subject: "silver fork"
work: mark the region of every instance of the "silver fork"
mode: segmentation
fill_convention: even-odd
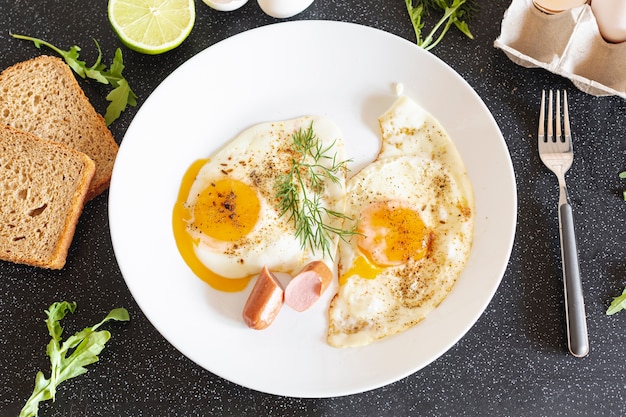
[[[569,351],[576,357],[584,357],[589,351],[589,346],[584,301],[580,275],[573,216],[564,176],[571,166],[573,161],[573,147],[571,137],[566,90],[563,93],[563,129],[561,125],[561,108],[559,91],[556,92],[556,108],[555,113],[556,123],[553,123],[553,91],[549,91],[547,127],[545,123],[545,89],[542,92],[538,134],[538,148],[540,157],[543,162],[557,177],[560,190],[558,211],[565,304],[568,344]],[[556,135],[552,133],[555,126]]]

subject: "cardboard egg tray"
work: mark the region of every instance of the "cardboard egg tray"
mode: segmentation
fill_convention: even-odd
[[[587,93],[597,96],[616,95],[626,99],[626,42],[615,44],[606,42],[601,36],[594,16],[589,5],[584,5],[552,15],[541,12],[533,4],[532,0],[513,0],[503,18],[500,35],[493,45],[502,50],[514,63],[529,68],[538,67],[570,79],[577,88]]]

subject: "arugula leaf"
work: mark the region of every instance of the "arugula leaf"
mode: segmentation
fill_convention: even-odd
[[[478,5],[476,0],[405,0],[407,10],[415,31],[417,45],[427,50],[431,49],[438,45],[452,26],[453,25],[469,38],[475,39],[469,28],[469,22],[478,9]],[[429,15],[434,10],[442,11],[443,15],[433,27],[426,37],[422,38],[422,31],[425,25],[423,18]]]
[[[61,343],[61,339],[63,331],[60,322],[68,312],[73,313],[76,308],[76,303],[63,301],[53,303],[46,312],[47,316],[46,323],[51,339],[47,346],[46,353],[50,358],[51,368],[51,374],[49,379],[45,378],[44,374],[40,371],[36,374],[34,391],[20,412],[19,417],[32,417],[37,416],[39,403],[46,400],[55,400],[57,386],[64,381],[87,372],[86,366],[98,361],[98,356],[111,336],[109,332],[105,330],[97,331],[98,328],[109,320],[124,321],[130,320],[127,310],[123,308],[114,309],[99,323],[91,327],[88,327],[68,338],[65,342]]]
[[[117,48],[113,61],[109,70],[103,73],[106,78],[114,88],[105,98],[111,102],[107,108],[104,118],[108,125],[118,118],[127,105],[136,106],[137,102],[137,97],[130,87],[127,81],[122,74],[124,67],[121,50]]]
[[[622,310],[626,310],[626,288],[625,288],[620,296],[614,298],[612,302],[608,308],[606,312],[606,315],[612,315]]]
[[[127,106],[136,106],[137,102],[137,97],[122,74],[124,67],[121,48],[117,48],[115,54],[111,67],[107,70],[106,65],[101,62],[102,58],[102,52],[98,42],[94,39],[98,52],[98,56],[95,62],[92,66],[87,66],[86,62],[79,59],[79,53],[82,49],[75,45],[66,51],[59,48],[43,40],[28,36],[11,33],[11,36],[17,39],[28,40],[33,42],[37,48],[45,46],[51,49],[61,56],[74,72],[82,78],[92,79],[103,84],[109,84],[113,90],[105,97],[110,102],[108,106],[104,117],[107,126],[117,119]]]

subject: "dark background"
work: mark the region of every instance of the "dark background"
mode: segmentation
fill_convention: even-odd
[[[578,91],[568,80],[543,70],[518,67],[493,45],[509,1],[485,1],[470,27],[477,39],[469,40],[454,29],[433,52],[468,80],[492,112],[510,149],[518,188],[518,226],[511,259],[501,285],[484,314],[462,340],[431,365],[395,383],[370,392],[339,398],[315,399],[284,398],[252,391],[224,380],[199,367],[175,350],[153,327],[135,303],[116,264],[109,234],[106,192],[85,207],[64,270],[52,271],[0,262],[0,416],[16,416],[33,389],[36,371],[50,372],[45,350],[48,340],[44,311],[55,300],[76,300],[78,311],[63,321],[67,336],[99,321],[114,307],[126,307],[132,316],[130,323],[106,325],[113,335],[97,362],[83,375],[60,385],[55,402],[41,403],[40,416],[332,416],[479,415],[508,416],[600,416],[623,415],[626,408],[626,311],[610,317],[604,314],[613,297],[619,295],[626,284],[626,203],[621,196],[626,184],[617,174],[626,169],[625,142],[626,101],[616,97],[594,97]],[[97,55],[92,39],[99,41],[107,65],[118,47],[123,49],[126,77],[139,98],[139,105],[125,112],[110,128],[119,144],[140,105],[169,73],[197,53],[226,38],[249,29],[279,22],[263,13],[254,0],[234,12],[216,12],[197,0],[196,24],[189,38],[175,50],[156,56],[141,55],[122,46],[107,21],[107,1],[54,0],[0,0],[0,69],[47,52],[36,49],[32,43],[11,38],[9,32],[37,36],[65,49],[77,43],[82,49],[81,57],[91,64]],[[590,355],[578,360],[567,353],[556,207],[558,195],[555,177],[541,164],[536,151],[536,121],[541,88],[567,88],[569,93],[576,158],[567,178],[576,220],[591,347]],[[403,0],[361,1],[317,0],[304,12],[288,20],[309,19],[341,20],[378,28],[412,41],[416,40]],[[98,112],[105,113],[107,87],[80,81]],[[441,91],[452,98],[454,91]]]

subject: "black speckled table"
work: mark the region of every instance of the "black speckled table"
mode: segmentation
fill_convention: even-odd
[[[518,67],[494,46],[508,1],[486,1],[471,26],[476,38],[472,42],[453,30],[433,52],[465,78],[485,102],[501,128],[513,161],[518,190],[518,226],[511,258],[500,287],[483,315],[467,334],[444,355],[420,371],[383,388],[347,397],[319,399],[284,398],[252,391],[215,376],[184,357],[159,334],[134,302],[117,265],[109,234],[106,192],[87,205],[76,232],[66,267],[57,272],[0,262],[0,416],[16,416],[32,391],[36,370],[49,370],[45,347],[49,339],[43,322],[45,309],[56,300],[76,300],[80,314],[69,315],[63,322],[69,329],[97,322],[114,306],[127,306],[133,320],[116,328],[98,363],[91,366],[87,374],[64,383],[58,390],[56,402],[43,402],[39,416],[350,416],[354,415],[377,416],[596,416],[624,415],[626,408],[626,312],[607,317],[604,310],[626,285],[626,204],[621,196],[626,184],[617,174],[626,169],[626,101],[613,97],[594,97],[578,91],[568,80],[542,70]],[[568,177],[577,228],[591,348],[589,356],[578,360],[567,353],[556,207],[557,191],[555,177],[540,164],[535,143],[538,91],[547,87],[568,89],[577,156]],[[63,47],[79,44],[88,63],[96,57],[90,41],[97,38],[106,58],[122,45],[109,27],[105,1],[51,0],[0,0],[0,69],[42,53],[31,44],[10,38],[9,32],[35,35]],[[125,72],[139,98],[139,106],[169,73],[200,51],[239,32],[276,22],[250,0],[242,9],[228,13],[216,12],[197,0],[197,21],[189,38],[178,48],[161,56],[145,56],[124,48]],[[348,21],[381,29],[410,40],[415,40],[403,0],[359,1],[316,0],[306,11],[292,19],[320,19]],[[132,108],[110,127],[119,143],[138,108]],[[104,89],[82,82],[83,87],[98,111],[105,111]]]

